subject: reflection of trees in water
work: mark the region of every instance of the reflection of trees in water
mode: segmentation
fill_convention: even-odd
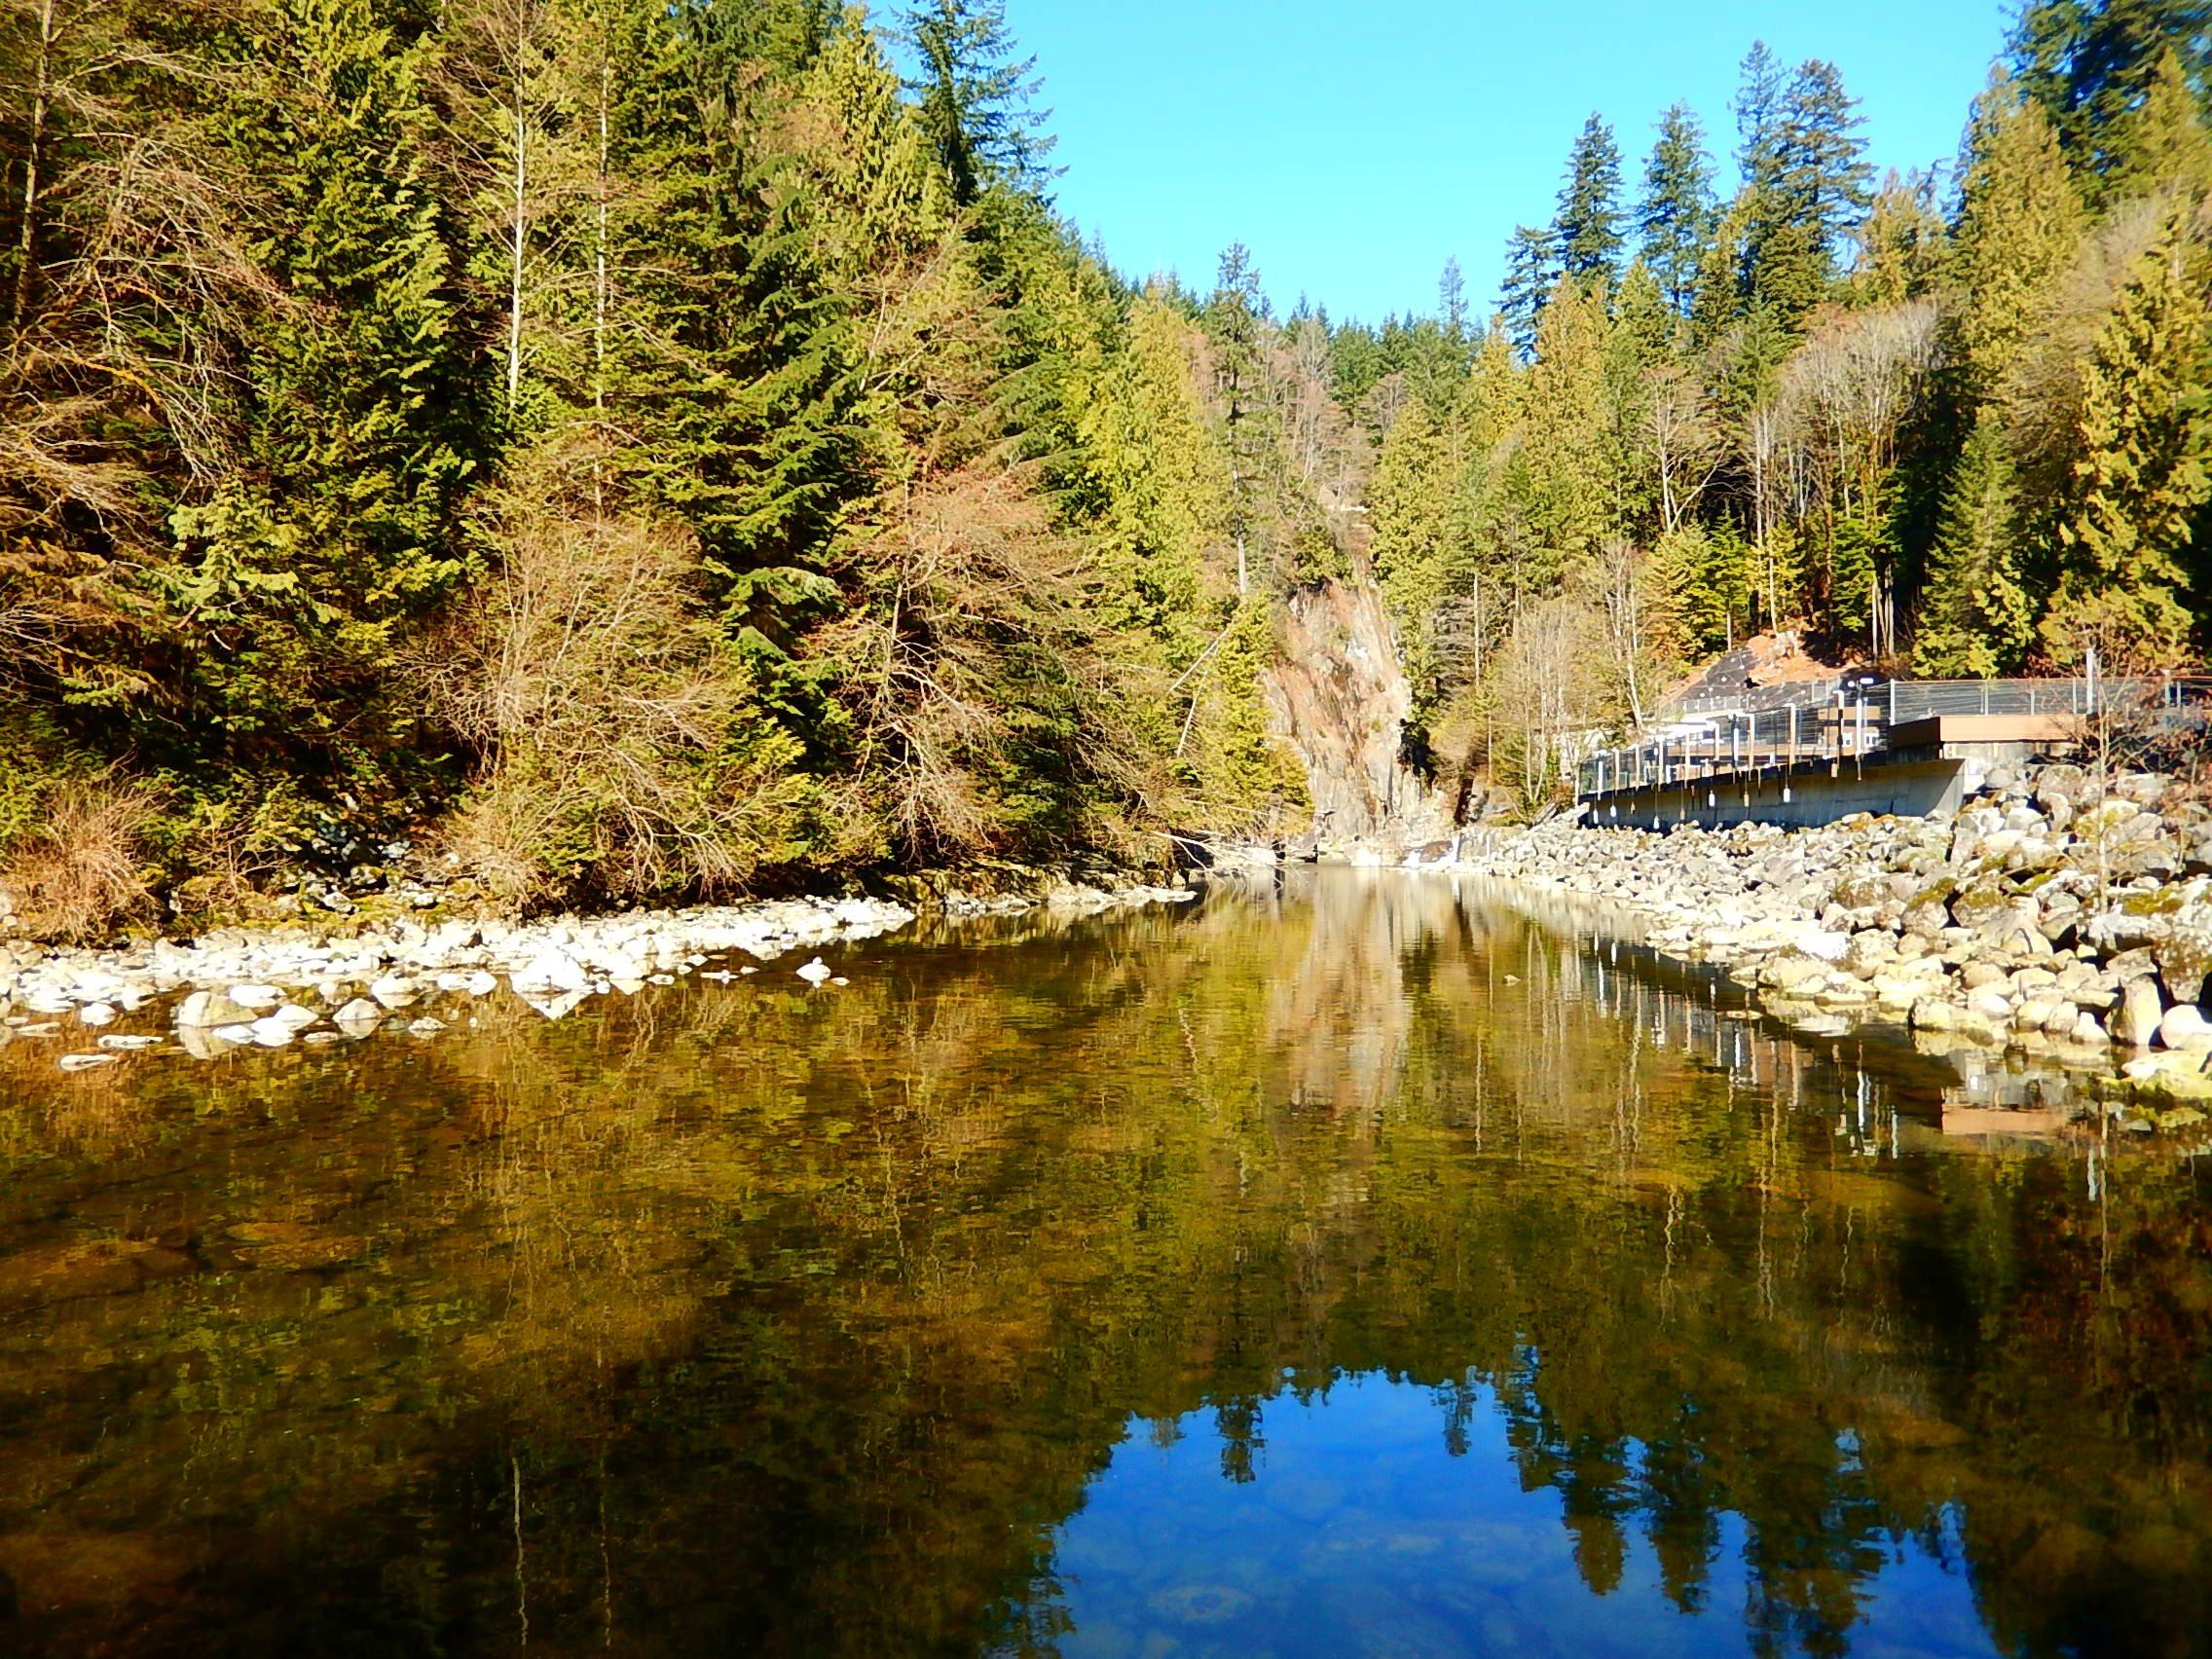
[[[551,1027],[483,1008],[477,1032],[21,1087],[0,1236],[52,1271],[0,1278],[0,1407],[24,1456],[0,1487],[0,1566],[15,1573],[42,1531],[145,1539],[128,1652],[242,1629],[297,1645],[308,1602],[400,1652],[533,1641],[819,1653],[1049,1644],[1064,1620],[1050,1581],[1051,1537],[1131,1418],[1163,1435],[1194,1409],[1213,1413],[1226,1479],[1265,1475],[1267,1401],[1374,1369],[1434,1387],[1447,1452],[1494,1396],[1525,1486],[1557,1493],[1587,1583],[1610,1590],[1640,1531],[1677,1605],[1701,1605],[1725,1514],[1743,1519],[1755,1645],[1835,1651],[1882,1557],[1901,1537],[1963,1538],[1994,1635],[2046,1652],[2101,1619],[2147,1649],[2185,1643],[2204,1606],[2204,1257],[2195,1180],[2153,1154],[2085,1156],[1935,1152],[1921,1076],[1847,1044],[1807,1048],[1720,1006],[1714,990],[1422,881],[1372,874],[1326,883],[1310,904],[1259,893],[1035,939],[1015,957],[949,940],[867,961],[842,993],[800,993],[774,968],[743,986],[648,993]],[[68,1251],[93,1238],[146,1246],[140,1290],[100,1295]],[[105,1615],[93,1599],[33,1630],[58,1649]]]

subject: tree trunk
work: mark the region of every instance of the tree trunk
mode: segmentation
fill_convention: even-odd
[[[28,326],[36,252],[36,225],[40,200],[41,172],[53,89],[55,49],[57,33],[55,0],[41,0],[33,95],[27,133],[18,247],[19,262],[14,288],[12,317],[18,332]]]
[[[610,59],[603,56],[599,75],[597,174],[595,184],[596,232],[594,257],[594,310],[593,332],[594,375],[593,397],[595,410],[603,413],[606,405],[607,350],[609,275],[608,231]]]
[[[527,146],[528,127],[524,81],[527,59],[526,14],[518,10],[516,24],[512,118],[514,153],[510,235],[510,310],[507,346],[506,386],[507,413],[512,421],[518,405],[521,375],[524,294],[524,263],[527,241]]]

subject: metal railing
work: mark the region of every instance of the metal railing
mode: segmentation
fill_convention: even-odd
[[[1734,691],[1702,693],[1682,698],[1659,712],[1670,718],[1689,718],[1713,713],[1743,712],[1784,707],[1789,703],[1828,698],[1845,683],[1842,676],[1832,676],[1825,679],[1762,686],[1748,686]]]
[[[1835,762],[1861,759],[1891,748],[1891,729],[1936,715],[2006,715],[2088,717],[2099,711],[2212,710],[2212,676],[2121,680],[2100,679],[1885,682],[1855,686],[1832,684],[1776,707],[1690,712],[1642,741],[1598,753],[1581,761],[1576,772],[1577,793],[1586,796],[1777,769],[1816,760]]]

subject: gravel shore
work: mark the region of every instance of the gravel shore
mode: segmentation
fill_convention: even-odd
[[[2212,813],[2166,778],[2142,772],[2101,780],[2077,765],[1991,768],[1959,812],[1926,819],[1855,816],[1816,829],[1682,827],[1664,833],[1558,821],[1533,828],[1467,830],[1443,867],[1602,899],[1639,917],[1646,943],[1668,956],[1720,965],[1772,1012],[1811,1031],[1839,1031],[1862,1019],[1908,1024],[1927,1046],[2012,1047],[2089,1075],[2105,1096],[2143,1102],[2171,1124],[2195,1123],[2212,1105],[2212,1011],[2205,1007],[2212,965]]]
[[[476,998],[517,996],[548,1018],[561,1018],[594,996],[621,995],[689,975],[726,978],[755,975],[790,956],[886,936],[914,922],[918,910],[895,900],[848,897],[775,901],[528,921],[423,918],[357,928],[220,929],[187,941],[155,939],[121,948],[58,948],[25,940],[0,940],[0,1042],[50,1044],[59,1068],[72,1071],[115,1064],[129,1056],[180,1053],[207,1059],[242,1047],[343,1042],[395,1027],[431,1037]],[[928,884],[928,906],[948,915],[1012,914],[1041,908],[1071,914],[1192,900],[1194,892],[1132,878],[1042,876],[1014,890],[977,894],[940,882]],[[794,970],[807,984],[834,988],[843,978],[814,956]]]

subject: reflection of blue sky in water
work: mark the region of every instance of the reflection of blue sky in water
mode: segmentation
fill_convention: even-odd
[[[1461,1456],[1447,1452],[1447,1410],[1434,1389],[1370,1376],[1340,1381],[1325,1396],[1277,1396],[1264,1406],[1249,1484],[1224,1478],[1226,1445],[1209,1411],[1179,1419],[1173,1440],[1137,1420],[1056,1540],[1057,1601],[1074,1625],[1057,1642],[1067,1659],[1163,1659],[1170,1654],[1289,1659],[1295,1655],[1736,1655],[1751,1651],[1745,1624],[1752,1599],[1741,1520],[1722,1517],[1697,1613],[1683,1613],[1664,1592],[1659,1563],[1636,1513],[1620,1518],[1627,1546],[1617,1585],[1601,1597],[1584,1580],[1558,1490],[1523,1491],[1504,1414],[1490,1388],[1470,1389]],[[1854,1656],[1994,1655],[1963,1571],[1933,1557],[1918,1537],[1874,1540],[1886,1564],[1861,1587],[1860,1617],[1844,1639]],[[1955,1537],[1942,1540],[1944,1556],[1958,1562]]]

